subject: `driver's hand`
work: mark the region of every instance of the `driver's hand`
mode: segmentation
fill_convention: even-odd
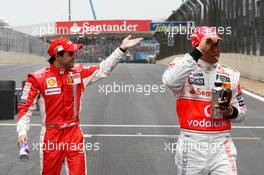
[[[143,38],[138,38],[132,39],[132,35],[127,36],[124,40],[123,40],[121,45],[119,46],[123,49],[126,50],[137,45],[138,44],[145,39]]]
[[[28,137],[25,135],[20,135],[22,136],[18,137],[17,144],[19,148],[21,144],[27,144],[28,140]]]
[[[224,97],[224,99],[220,98],[218,100],[219,111],[222,113],[226,116],[231,116],[233,113],[233,109],[231,105],[230,106],[230,102],[231,98],[229,96],[225,96],[227,97]]]

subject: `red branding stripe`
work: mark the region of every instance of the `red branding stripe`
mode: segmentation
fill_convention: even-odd
[[[176,103],[176,108],[179,119],[179,123],[181,128],[190,129],[190,130],[211,131],[220,131],[229,130],[231,129],[231,125],[229,120],[227,119],[216,119],[212,118],[211,103],[202,101],[185,99],[178,99]]]

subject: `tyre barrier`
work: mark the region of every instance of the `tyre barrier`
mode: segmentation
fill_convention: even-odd
[[[22,93],[23,88],[16,88],[16,81],[10,80],[0,80],[0,120],[14,120],[15,115],[18,113],[18,106]],[[36,110],[34,111],[39,111],[39,107],[37,103],[36,105]],[[22,86],[20,87],[24,87],[26,81],[22,81]]]
[[[16,91],[15,86],[16,88],[16,82],[12,80],[0,80],[0,120],[4,120],[9,119],[13,120],[16,112],[17,99],[16,98]]]

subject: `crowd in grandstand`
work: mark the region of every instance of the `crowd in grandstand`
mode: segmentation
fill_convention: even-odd
[[[77,53],[78,62],[99,62],[103,59],[104,59],[108,56],[118,47],[119,47],[123,39],[123,37],[118,36],[114,36],[108,37],[100,36],[98,37],[71,37],[70,40],[75,43],[80,43],[84,44],[84,47],[79,51]],[[157,43],[155,40],[151,39],[147,39],[135,48],[129,50],[128,55],[129,55],[129,59],[147,59],[147,55],[154,55],[159,51],[159,47],[157,47]],[[141,54],[136,54],[140,52]]]

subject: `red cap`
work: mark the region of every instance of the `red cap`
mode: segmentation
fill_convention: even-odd
[[[48,54],[51,56],[55,55],[57,52],[61,51],[65,51],[74,52],[79,50],[84,46],[81,44],[74,44],[69,40],[63,37],[59,37],[61,38],[58,38],[52,41],[48,49]]]
[[[195,28],[194,32],[192,33],[191,38],[192,45],[193,47],[197,47],[199,44],[202,38],[209,35],[213,35],[217,37],[219,38],[217,39],[221,39],[217,33],[216,28],[217,27],[200,26],[202,27],[199,27]]]

